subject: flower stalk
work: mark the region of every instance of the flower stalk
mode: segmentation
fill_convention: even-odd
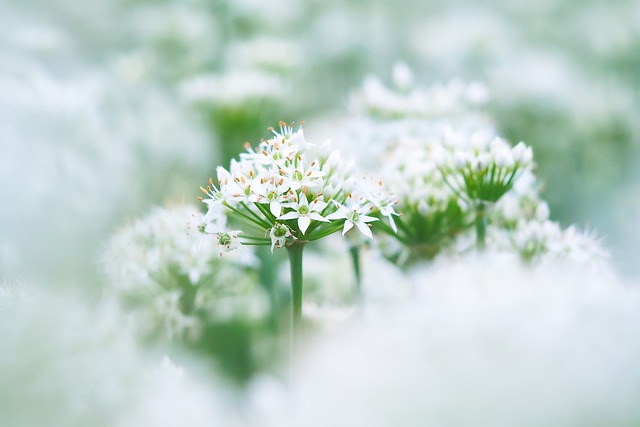
[[[292,354],[296,354],[296,350],[302,331],[302,305],[303,283],[303,252],[304,244],[295,241],[291,244],[287,245],[287,250],[289,255],[291,283],[291,307],[290,328],[291,346]]]
[[[350,254],[352,263],[355,281],[356,286],[356,290],[358,298],[360,298],[362,291],[362,279],[360,257],[360,246],[351,246],[349,249]]]
[[[487,223],[486,206],[483,202],[479,202],[476,206],[475,218],[476,238],[476,246],[479,251],[483,251],[486,247],[486,229]]]

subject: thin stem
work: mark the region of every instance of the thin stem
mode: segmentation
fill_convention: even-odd
[[[246,214],[240,210],[225,202],[224,205],[225,206],[240,216],[240,218],[243,218],[251,224],[255,226],[256,225],[260,226],[258,227],[263,227],[268,228],[270,225],[265,226],[265,223],[261,222],[257,222],[256,219]]]
[[[254,204],[271,224],[276,222],[276,217],[270,212],[269,208],[264,206],[260,203],[254,203]]]
[[[269,297],[270,309],[270,315],[269,322],[274,331],[278,329],[279,307],[277,294],[277,290],[275,285],[276,281],[276,260],[267,247],[258,247],[256,250],[256,255],[260,262],[259,271],[260,283],[267,293]]]
[[[448,180],[443,173],[442,175],[443,181],[452,191],[458,198],[464,200],[464,201],[468,200],[465,196],[458,191]]]
[[[271,224],[261,217],[247,206],[244,202],[241,202],[241,205],[257,220],[266,228],[272,227],[271,226]]]
[[[264,241],[269,243],[271,242],[269,238],[254,236],[248,235],[244,235],[240,236],[243,239],[245,239],[257,241]]]
[[[247,246],[268,246],[272,244],[270,243],[272,242],[264,240],[266,241],[242,241],[242,245]]]
[[[476,244],[478,250],[483,251],[486,247],[486,207],[483,202],[479,202],[476,206],[476,216],[475,220],[476,232],[477,239]]]
[[[296,347],[301,334],[302,308],[303,277],[302,273],[303,264],[303,252],[304,244],[295,243],[287,246],[290,262],[291,284],[291,322],[290,327],[291,349],[292,355],[296,353]]]
[[[312,235],[309,233],[308,241],[314,241],[332,234],[340,230],[340,229],[343,228],[344,221],[336,226],[330,227],[325,230],[321,230],[317,233],[319,234]]]
[[[360,297],[362,290],[361,263],[360,262],[360,246],[350,246],[349,250],[351,257],[354,274],[355,278],[357,294],[358,294],[358,298]]]

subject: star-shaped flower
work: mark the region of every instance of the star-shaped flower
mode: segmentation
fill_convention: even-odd
[[[268,231],[269,235],[271,239],[271,251],[272,253],[275,247],[281,248],[286,243],[287,239],[292,236],[290,228],[284,224],[276,223]]]
[[[303,234],[305,234],[312,220],[327,222],[331,222],[327,219],[320,215],[322,211],[327,205],[327,203],[317,198],[310,203],[308,201],[305,195],[302,194],[299,201],[295,200],[289,203],[283,204],[284,209],[292,209],[292,210],[277,218],[283,220],[298,219],[298,227]]]
[[[352,195],[349,195],[346,204],[346,206],[334,201],[334,204],[338,207],[337,211],[327,216],[327,219],[331,220],[344,218],[345,220],[343,231],[343,235],[355,225],[361,233],[370,238],[373,238],[372,233],[367,223],[377,221],[377,218],[366,215],[370,210],[366,203],[362,203],[354,200]]]

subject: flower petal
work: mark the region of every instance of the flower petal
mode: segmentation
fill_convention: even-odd
[[[335,212],[334,212],[326,216],[326,219],[331,220],[337,219],[341,219],[346,218],[346,213],[340,210]]]
[[[285,214],[278,217],[277,219],[282,220],[286,220],[299,218],[300,216],[300,214],[296,211],[292,211],[285,213]]]
[[[276,217],[280,216],[282,207],[281,206],[280,202],[276,201],[272,201],[271,203],[270,201],[270,210],[272,214]]]
[[[371,239],[373,238],[372,233],[370,229],[365,222],[359,222],[355,224],[358,228],[360,232]]]
[[[326,222],[330,222],[328,219],[323,217],[317,213],[313,212],[312,212],[307,215],[307,216],[312,219],[318,221]]]
[[[350,221],[345,221],[343,230],[342,235],[343,235],[353,227],[354,223]]]
[[[310,224],[311,220],[308,216],[300,216],[298,220],[298,224],[299,228],[303,235],[304,234],[305,234]]]
[[[377,218],[365,215],[360,215],[359,218],[360,222],[365,223],[374,221],[378,221],[379,219]]]
[[[394,232],[397,233],[398,229],[397,230],[397,226],[393,218],[393,215],[388,215],[387,217],[389,220],[391,226]]]

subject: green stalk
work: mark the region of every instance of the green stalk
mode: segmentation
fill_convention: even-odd
[[[304,244],[297,243],[295,242],[287,246],[290,262],[291,284],[291,320],[290,327],[291,349],[292,355],[295,354],[298,343],[302,330],[302,314],[303,270],[303,252]]]
[[[258,257],[260,264],[259,269],[260,283],[267,293],[269,297],[270,309],[270,325],[275,332],[278,328],[279,308],[277,290],[275,285],[276,281],[276,260],[268,247],[256,247],[256,256]]]
[[[483,202],[479,202],[476,206],[476,216],[475,220],[476,232],[477,239],[476,244],[478,250],[483,251],[486,247],[486,207]]]
[[[360,298],[362,291],[361,265],[360,260],[360,246],[350,246],[349,250],[351,257],[352,263],[355,279],[358,298]]]

